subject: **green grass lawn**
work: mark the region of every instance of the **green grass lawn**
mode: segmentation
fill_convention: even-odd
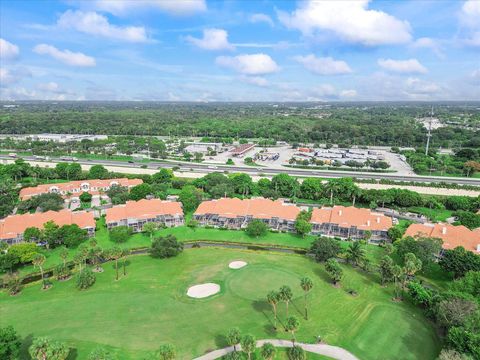
[[[115,282],[113,264],[104,264],[105,272],[97,275],[97,280],[93,287],[85,291],[77,291],[73,280],[65,282],[54,282],[54,287],[42,292],[38,283],[27,286],[19,296],[11,297],[4,292],[0,293],[1,312],[0,326],[13,325],[25,340],[24,349],[30,344],[32,337],[46,336],[66,342],[75,350],[76,360],[86,359],[90,351],[100,344],[119,354],[119,359],[142,359],[166,341],[176,346],[179,359],[191,359],[210,350],[226,346],[225,334],[229,328],[236,326],[244,333],[250,333],[258,338],[291,338],[281,327],[276,333],[272,326],[273,317],[271,309],[264,299],[268,292],[287,283],[292,287],[295,296],[290,306],[290,314],[300,318],[300,328],[296,337],[301,342],[314,342],[318,334],[329,344],[340,346],[352,352],[361,359],[435,359],[439,351],[440,343],[433,327],[417,308],[407,303],[391,302],[393,290],[379,286],[377,277],[342,265],[345,276],[340,287],[333,287],[321,265],[306,257],[298,255],[227,249],[200,248],[187,250],[176,258],[160,260],[141,255],[131,257],[127,276]],[[206,299],[197,300],[186,297],[187,287],[204,282],[215,282],[221,286],[221,293]],[[299,285],[301,276],[309,276],[314,282],[314,287],[308,297],[310,314],[309,321],[303,319],[303,297]],[[229,270],[228,263],[234,260],[244,260],[249,264],[240,270]],[[280,324],[285,321],[285,304],[280,304],[279,309]],[[348,293],[348,289],[355,289],[359,295],[353,296]]]
[[[447,220],[448,218],[452,216],[453,212],[454,211],[443,209],[432,209],[425,207],[409,207],[408,211],[425,215],[426,216],[432,221],[439,222],[443,222]]]

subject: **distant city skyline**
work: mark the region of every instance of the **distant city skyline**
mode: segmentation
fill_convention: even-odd
[[[67,0],[61,1],[3,0],[0,5],[0,100],[145,100],[168,101],[331,101],[480,100],[480,0],[456,1],[411,0],[403,1],[274,1],[138,0]]]

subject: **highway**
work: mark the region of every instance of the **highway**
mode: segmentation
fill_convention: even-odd
[[[77,162],[84,165],[96,165],[113,166],[131,168],[139,168],[146,165],[148,169],[169,168],[178,167],[183,171],[192,171],[201,173],[220,172],[226,171],[246,173],[250,175],[273,175],[281,173],[286,173],[293,176],[306,177],[338,178],[345,177],[354,177],[358,179],[378,180],[385,179],[395,181],[431,183],[438,183],[440,182],[467,185],[480,186],[480,179],[470,178],[459,178],[433,176],[403,175],[396,175],[393,173],[373,173],[346,171],[314,170],[289,168],[281,169],[276,169],[264,167],[242,166],[216,165],[197,163],[190,163],[174,161],[167,161],[157,160],[146,163],[137,162],[131,163],[125,161],[103,160],[89,160],[79,159]],[[21,157],[28,162],[40,162],[32,156]],[[50,157],[49,162],[66,162],[58,157]],[[16,160],[6,155],[0,155],[0,160]]]

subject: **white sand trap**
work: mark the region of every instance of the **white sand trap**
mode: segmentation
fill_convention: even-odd
[[[194,298],[203,298],[208,297],[217,293],[220,291],[220,285],[213,283],[204,283],[206,284],[201,284],[190,287],[187,292],[187,296]]]
[[[243,261],[234,261],[229,263],[229,268],[234,269],[238,269],[242,268],[247,265],[247,262]]]

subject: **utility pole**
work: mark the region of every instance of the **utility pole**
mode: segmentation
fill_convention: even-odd
[[[433,117],[433,104],[432,106],[430,116],[429,125],[428,123],[427,141],[426,146],[425,155],[428,155],[430,141],[431,135],[432,137],[431,132]]]

